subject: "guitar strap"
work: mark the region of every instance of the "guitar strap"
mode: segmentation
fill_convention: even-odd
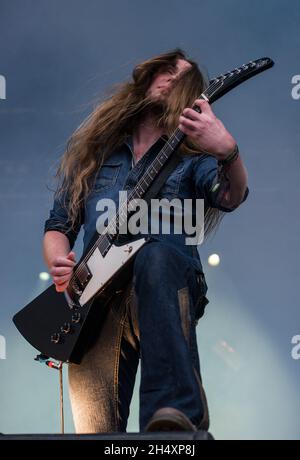
[[[171,156],[160,172],[151,185],[145,194],[142,198],[147,201],[155,197],[158,193],[164,184],[167,178],[180,162],[182,158],[178,153],[176,150]]]

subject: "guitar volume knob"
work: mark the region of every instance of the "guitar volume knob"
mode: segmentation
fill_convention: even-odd
[[[71,326],[69,322],[65,322],[63,326],[61,326],[61,332],[68,334],[71,330]]]
[[[79,323],[81,320],[81,314],[79,312],[75,312],[72,316],[72,322],[75,323]]]
[[[55,333],[51,335],[51,342],[56,344],[60,342],[61,337],[59,333]]]

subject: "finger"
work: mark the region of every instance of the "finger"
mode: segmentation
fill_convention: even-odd
[[[73,267],[75,264],[75,262],[71,260],[66,257],[58,257],[55,261],[53,265],[53,266],[58,267],[64,266],[65,267]]]
[[[69,283],[67,282],[62,285],[55,285],[56,291],[58,292],[62,292],[67,288]]]
[[[189,108],[187,108],[183,110],[182,115],[186,118],[196,121],[202,120],[201,119],[201,115],[193,109]]]
[[[202,113],[204,113],[211,114],[212,112],[210,105],[206,100],[202,99],[196,99],[194,103],[194,105],[198,105],[196,106],[200,107]]]
[[[69,275],[64,275],[66,276],[54,276],[53,279],[54,283],[58,285],[61,285],[68,281],[69,281],[70,277]]]
[[[181,125],[189,129],[190,130],[196,130],[196,125],[195,121],[189,119],[183,116],[180,116],[179,121],[180,125]]]
[[[71,251],[67,256],[68,259],[75,261],[76,256],[74,251]]]
[[[61,276],[66,275],[70,273],[72,273],[72,267],[52,267],[50,270],[50,274],[53,276]]]
[[[180,124],[179,123],[179,128],[182,132],[188,136],[194,137],[195,135],[195,130],[192,130],[188,128],[187,127]]]
[[[191,130],[186,127],[182,125],[179,125],[179,129],[186,135],[189,136],[193,136],[195,135],[195,131]]]

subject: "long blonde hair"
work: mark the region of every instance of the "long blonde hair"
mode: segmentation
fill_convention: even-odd
[[[137,65],[132,72],[132,80],[115,86],[112,94],[96,107],[88,117],[84,120],[67,141],[67,146],[64,154],[61,159],[56,175],[59,180],[59,185],[56,192],[56,197],[63,198],[63,204],[67,210],[71,226],[74,227],[87,197],[92,189],[97,172],[103,163],[118,146],[122,145],[127,135],[132,133],[134,128],[145,111],[151,109],[151,101],[146,94],[154,75],[165,68],[171,66],[175,67],[178,59],[183,59],[192,64],[175,83],[167,102],[164,113],[157,119],[157,126],[164,126],[164,131],[168,137],[177,128],[179,117],[185,107],[191,106],[195,100],[207,87],[207,82],[196,62],[186,57],[186,53],[177,47],[176,49],[149,59]],[[223,213],[217,209],[207,207],[205,211],[205,233],[206,237],[219,223]],[[187,136],[180,148],[180,154],[199,154],[199,150]]]

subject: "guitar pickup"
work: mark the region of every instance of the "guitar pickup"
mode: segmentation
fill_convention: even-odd
[[[79,267],[76,271],[76,281],[82,290],[83,291],[91,278],[92,278],[92,275],[87,265],[85,264],[80,264],[80,269]]]

